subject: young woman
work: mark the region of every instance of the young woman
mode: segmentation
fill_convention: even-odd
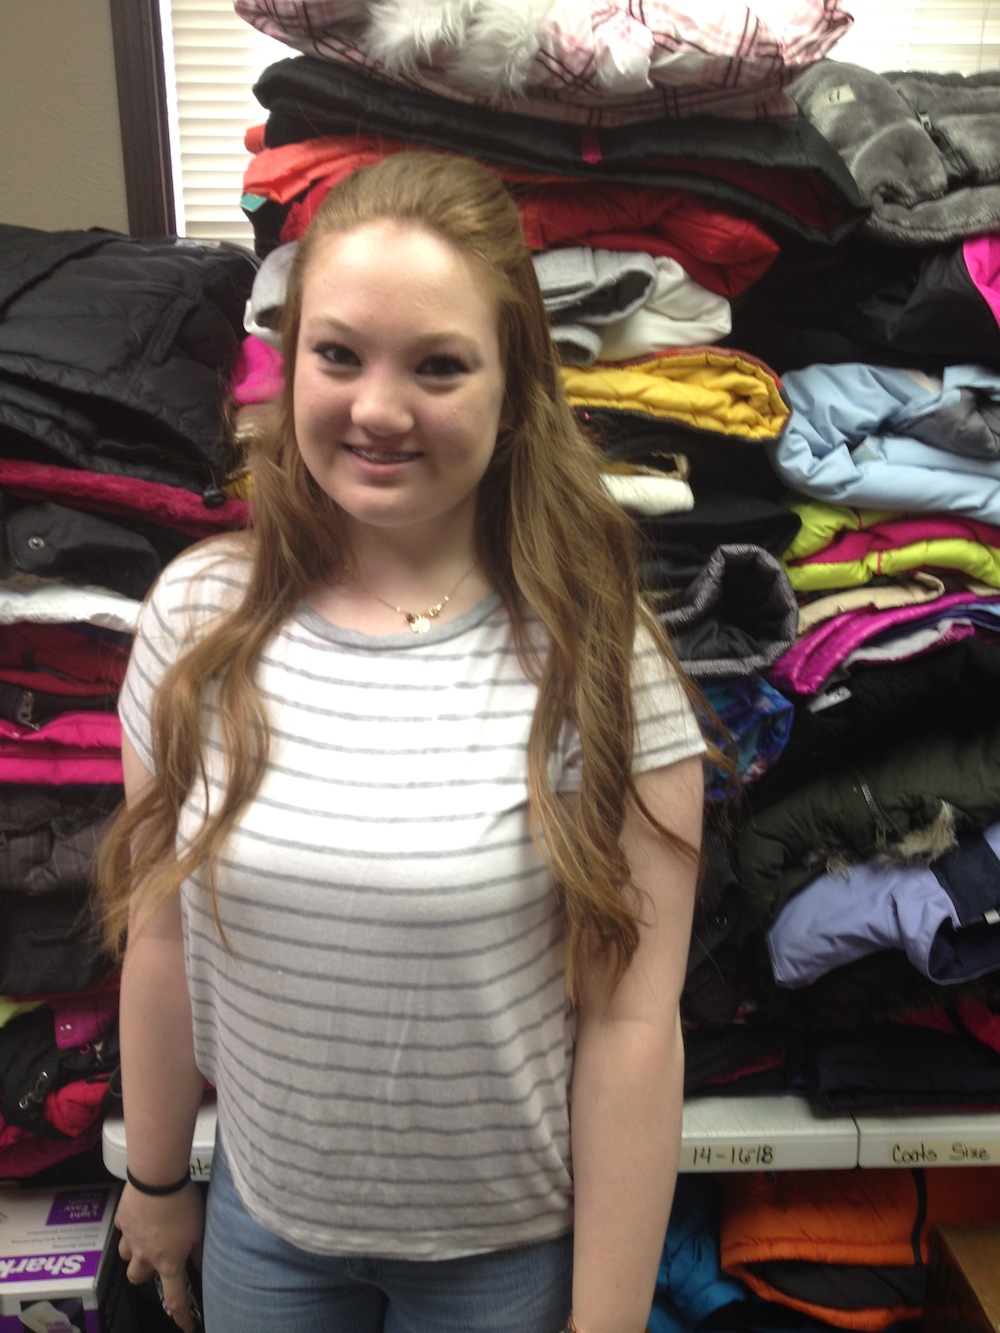
[[[704,743],[665,638],[637,593],[631,522],[600,488],[600,460],[566,405],[529,253],[510,197],[491,171],[459,158],[411,152],[357,172],[331,191],[299,248],[285,306],[285,389],[274,429],[253,453],[254,529],[188,550],[163,574],[146,607],[121,700],[127,807],[108,841],[102,873],[110,940],[123,941],[121,1036],[129,1173],[117,1217],[130,1281],[158,1273],[177,1324],[190,1330],[183,1269],[202,1252],[200,1193],[183,1182],[204,1078],[217,1088],[219,1129],[204,1232],[204,1305],[208,1333],[445,1333],[640,1332],[649,1310],[677,1169],[684,1061],[678,1017],[697,873]]]

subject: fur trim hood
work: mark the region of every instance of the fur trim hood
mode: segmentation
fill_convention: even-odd
[[[825,55],[854,22],[838,0],[796,0],[777,27],[770,7],[751,0],[711,0],[695,14],[666,0],[645,0],[641,8],[619,0],[411,0],[282,0],[235,0],[235,11],[251,25],[306,54],[366,68],[376,76],[462,100],[481,100],[516,105],[535,114],[589,125],[622,123],[666,115],[716,114],[747,118],[796,116],[795,104],[783,92],[784,85]]]

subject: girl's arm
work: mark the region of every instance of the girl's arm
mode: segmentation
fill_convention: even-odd
[[[639,812],[630,808],[622,837],[641,904],[641,943],[616,988],[609,992],[607,970],[596,953],[581,959],[576,1050],[571,1093],[571,1130],[575,1196],[573,1310],[578,1333],[640,1333],[646,1327],[671,1206],[679,1159],[684,1060],[678,1007],[685,974],[696,886],[696,864],[668,844]],[[700,843],[703,802],[702,760],[691,759],[638,776],[638,791],[658,819],[694,847]]]
[[[133,913],[122,971],[120,1006],[120,1034],[123,1096],[128,1166],[135,1178],[148,1185],[165,1185],[179,1180],[188,1168],[196,1116],[205,1086],[194,1059],[191,1011],[185,971],[179,894],[154,911]],[[149,1196],[125,1184],[115,1220],[122,1233],[119,1248],[130,1282],[141,1283],[157,1272],[162,1282],[164,1299],[182,1330],[193,1333],[194,1324],[187,1304],[185,1270],[189,1257],[200,1263],[204,1208],[199,1190],[192,1185],[167,1196]],[[132,804],[153,780],[129,740],[123,737],[122,753],[126,798]]]

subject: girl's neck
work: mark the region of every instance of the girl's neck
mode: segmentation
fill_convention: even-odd
[[[387,534],[384,541],[352,542],[344,574],[339,580],[316,591],[310,600],[315,609],[335,624],[371,635],[426,631],[435,623],[451,620],[473,608],[491,589],[479,568],[471,544],[452,542],[445,547],[416,547],[401,543],[397,534]]]
[[[397,529],[363,529],[349,534],[343,582],[347,584],[356,583],[396,606],[438,601],[476,565],[476,551],[471,526],[467,532],[449,528],[445,533],[403,532]]]

